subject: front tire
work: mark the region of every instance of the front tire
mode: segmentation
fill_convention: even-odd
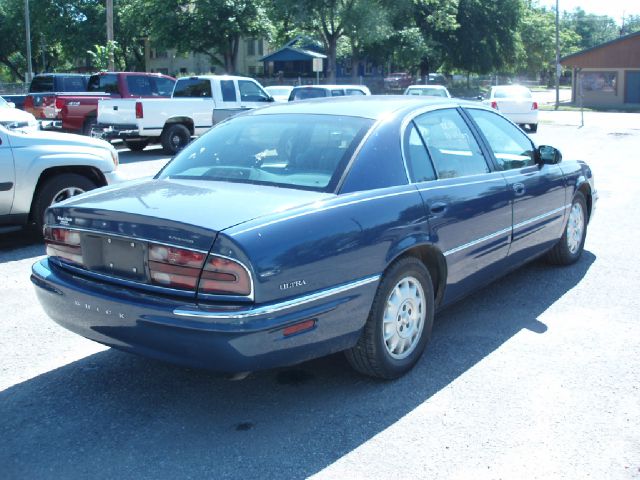
[[[36,193],[31,212],[31,217],[37,231],[41,236],[45,220],[45,211],[52,204],[96,188],[96,185],[90,180],[82,175],[70,173],[66,173],[51,177],[43,183]]]
[[[550,263],[558,265],[569,265],[575,263],[580,257],[583,251],[586,238],[587,228],[587,212],[586,201],[582,192],[577,192],[574,197],[565,229],[560,240],[549,252],[546,258]]]
[[[434,290],[429,272],[421,261],[414,257],[405,257],[392,264],[384,275],[376,293],[371,310],[363,331],[356,345],[345,352],[348,360],[354,369],[366,375],[387,379],[398,378],[411,369],[420,358],[430,338],[434,316]]]
[[[184,148],[191,140],[191,135],[187,127],[181,124],[172,124],[165,127],[160,138],[163,148],[164,153],[174,155]]]

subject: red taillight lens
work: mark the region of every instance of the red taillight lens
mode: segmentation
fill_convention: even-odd
[[[161,245],[152,244],[149,248],[149,267],[152,283],[171,288],[195,290],[197,286],[199,276],[206,257],[206,254],[189,250]]]
[[[55,100],[55,108],[61,110],[65,105],[65,103],[64,99],[56,97]]]
[[[47,255],[53,257],[58,257],[77,264],[83,265],[83,259],[81,245],[81,237],[79,232],[67,229],[54,227],[46,227],[44,233],[45,242]]]
[[[491,104],[491,108],[498,109],[498,105],[496,101],[492,101]]]
[[[251,281],[249,273],[246,268],[239,263],[229,259],[211,255],[206,262],[199,285],[199,293],[216,294],[240,295],[247,296],[251,294]]]
[[[537,102],[533,102],[532,105],[532,110],[537,110],[538,108],[538,104]]]
[[[137,119],[141,119],[144,118],[143,106],[142,102],[137,101],[135,105],[135,114]]]

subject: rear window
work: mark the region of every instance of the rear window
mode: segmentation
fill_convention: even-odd
[[[37,76],[33,78],[33,79],[30,85],[29,92],[31,93],[50,92],[54,91],[54,80],[52,76]]]
[[[408,90],[407,95],[430,96],[443,97],[447,98],[447,94],[443,89],[431,88],[413,88]]]
[[[59,78],[60,89],[58,89],[59,91],[72,92],[82,92],[86,91],[88,81],[88,77],[78,76],[71,76]]]
[[[301,88],[299,89],[295,89],[291,92],[290,96],[289,101],[296,100],[302,100],[316,98],[327,97],[327,90],[319,88]]]
[[[274,114],[237,117],[220,124],[181,151],[176,157],[160,174],[159,178],[174,178],[208,180],[270,185],[320,191],[333,191],[355,149],[373,123],[371,119],[329,115]]]
[[[532,98],[531,91],[525,87],[520,87],[514,86],[512,87],[498,87],[494,89],[493,94],[493,98]]]
[[[208,98],[212,97],[211,84],[209,79],[188,78],[186,79],[181,79],[177,80],[173,94],[174,97],[193,97]]]

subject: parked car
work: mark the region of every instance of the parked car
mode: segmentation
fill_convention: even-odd
[[[35,116],[45,128],[55,125],[56,120],[58,120],[58,112],[56,108],[56,98],[57,94],[69,92],[82,92],[86,91],[89,74],[68,74],[48,73],[34,76],[29,87],[29,91],[24,101],[24,110]]]
[[[98,100],[105,99],[138,98],[167,98],[171,96],[175,82],[175,78],[157,73],[135,72],[100,72],[89,78],[85,91],[70,93],[60,93],[50,94],[42,110],[42,116],[50,119],[46,127],[60,129],[69,132],[90,135],[91,130],[97,123]]]
[[[371,95],[370,89],[363,85],[311,85],[307,86],[297,86],[293,88],[289,96],[289,101],[304,100],[315,98],[347,96],[367,96]]]
[[[366,374],[386,378],[401,376],[418,361],[429,339],[435,312],[523,263],[544,254],[555,264],[572,264],[580,258],[597,197],[590,168],[583,162],[562,160],[560,152],[551,146],[535,146],[523,131],[483,104],[436,98],[399,96],[328,99],[294,102],[257,109],[217,125],[178,154],[155,178],[131,183],[52,206],[47,212],[46,239],[48,257],[34,263],[32,279],[43,308],[54,321],[78,334],[116,348],[182,364],[233,373],[288,365],[344,350],[353,367]]]
[[[98,110],[98,122],[93,135],[109,140],[121,137],[131,150],[139,151],[143,149],[152,141],[160,140],[165,153],[173,155],[182,149],[191,141],[191,137],[201,135],[213,125],[235,114],[266,105],[274,100],[257,81],[247,77],[204,75],[177,79],[171,99],[100,100]]]
[[[34,225],[37,231],[42,232],[45,210],[51,204],[98,187],[118,182],[122,179],[117,170],[118,162],[118,155],[114,147],[106,142],[76,135],[30,129],[0,125],[0,232],[15,230],[27,225]]]
[[[16,128],[36,130],[38,129],[38,123],[34,116],[27,112],[17,109],[13,103],[9,103],[2,97],[0,97],[0,124],[8,128]]]
[[[491,87],[489,98],[483,101],[484,103],[499,111],[505,116],[523,128],[527,128],[532,133],[536,133],[538,126],[538,103],[533,100],[531,91],[526,87],[518,85],[503,85]]]
[[[399,90],[404,89],[413,83],[413,76],[406,72],[396,72],[390,74],[383,79],[383,85],[386,90]]]
[[[442,74],[438,73],[429,73],[427,76],[427,83],[431,85],[441,85],[445,86],[448,84],[448,80],[446,76]]]
[[[287,102],[289,98],[291,92],[294,87],[290,86],[277,85],[275,86],[270,86],[264,87],[265,91],[273,98],[275,102]]]
[[[411,85],[405,90],[404,95],[432,96],[448,98],[452,98],[447,88],[441,85]]]

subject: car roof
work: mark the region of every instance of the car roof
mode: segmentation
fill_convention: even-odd
[[[413,89],[423,88],[438,89],[442,89],[446,90],[447,89],[445,86],[437,84],[417,84],[415,85],[411,85],[406,88]]]
[[[350,84],[324,84],[322,85],[309,85],[295,86],[294,89],[318,88],[323,89],[333,89],[354,88],[360,88],[362,89],[367,88],[366,86]]]
[[[331,97],[306,100],[274,105],[250,111],[247,115],[292,114],[318,114],[352,116],[372,119],[376,120],[392,114],[406,112],[423,107],[436,106],[447,106],[454,107],[462,105],[479,106],[478,102],[471,102],[441,97],[410,96],[404,95],[374,95],[372,96],[359,96]]]

